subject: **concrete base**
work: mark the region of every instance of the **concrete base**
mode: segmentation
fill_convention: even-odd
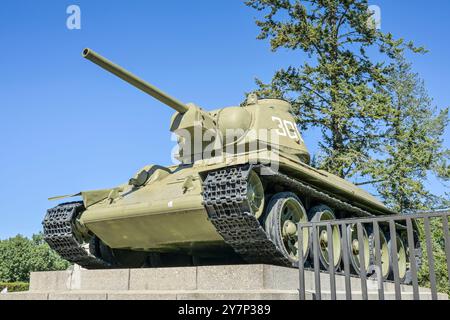
[[[0,294],[0,300],[168,300],[298,300],[299,270],[267,265],[235,265],[233,266],[221,266],[145,269],[97,270],[85,270],[75,267],[72,271],[49,272],[31,273],[30,291],[21,293]],[[314,300],[314,273],[306,271],[305,278],[307,293],[307,299]],[[321,274],[322,299],[330,299],[328,274]],[[361,280],[352,277],[353,300],[361,299]],[[338,293],[338,299],[345,299],[344,285],[344,276],[337,276],[336,280]],[[369,298],[374,300],[378,299],[377,287],[375,282],[368,282]],[[392,283],[385,283],[385,299],[395,299],[394,288]],[[402,286],[402,296],[405,300],[412,299],[412,288],[408,286]],[[429,289],[421,289],[421,299],[430,299],[431,295]],[[439,295],[440,299],[447,299],[447,295]]]

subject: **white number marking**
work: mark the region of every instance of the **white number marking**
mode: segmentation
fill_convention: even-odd
[[[280,118],[273,116],[272,119],[273,121],[278,122],[278,134],[281,136],[287,136],[285,126],[284,128],[283,122]]]
[[[277,123],[278,127],[278,131],[277,131],[280,136],[287,136],[292,139],[296,141],[300,141],[303,142],[303,140],[296,126],[293,122],[285,120],[284,121],[277,117],[273,116],[272,120]]]

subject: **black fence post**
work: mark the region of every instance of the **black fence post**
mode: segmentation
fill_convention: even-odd
[[[418,272],[415,257],[415,247],[414,240],[412,223],[412,219],[410,218],[406,218],[407,230],[408,244],[410,255],[410,263],[411,271],[410,269],[413,288],[413,299],[416,300],[420,300],[420,297],[418,283]]]
[[[357,232],[359,248],[359,267],[360,271],[361,285],[362,299],[364,300],[368,300],[367,279],[367,271],[365,265],[365,246],[363,236],[363,228],[362,223],[358,222],[357,225]]]
[[[303,258],[304,254],[303,247],[303,228],[301,224],[298,224],[298,235],[299,267],[299,299],[303,301],[306,300],[305,281],[304,259]]]
[[[435,266],[434,257],[432,244],[431,237],[431,233],[430,220],[428,216],[424,216],[424,224],[426,243],[427,253],[429,268],[430,278],[430,282],[432,298],[434,300],[438,300],[436,283]]]
[[[312,245],[313,253],[314,266],[315,288],[315,299],[317,300],[321,300],[321,292],[320,271],[321,265],[320,267],[319,250],[320,250],[319,245],[320,245],[318,239],[318,227],[315,223],[312,226],[312,237],[313,241]]]
[[[336,282],[335,275],[334,258],[334,254],[333,235],[331,222],[330,222],[328,223],[327,224],[327,228],[328,250],[328,258],[329,266],[330,284],[331,300],[336,300]]]
[[[379,286],[378,290],[378,294],[379,300],[383,300],[385,299],[384,290],[384,284],[383,273],[381,257],[381,247],[380,230],[379,225],[377,221],[373,221],[373,233],[374,239],[372,239],[375,243],[375,248],[374,246],[375,252],[375,265],[377,269],[376,272],[377,279],[377,283]]]
[[[352,300],[352,294],[351,283],[350,272],[349,251],[348,253],[349,248],[348,239],[347,225],[348,224],[345,223],[341,224],[342,230],[341,229],[342,239],[342,243],[341,247],[343,248],[344,273],[345,275],[345,284],[346,300]]]

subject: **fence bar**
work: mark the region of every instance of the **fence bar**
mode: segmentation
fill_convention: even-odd
[[[341,229],[342,237],[342,243],[341,245],[343,249],[344,270],[345,278],[345,282],[346,300],[352,300],[352,293],[351,286],[349,258],[348,245],[348,237],[347,226],[344,222],[344,224],[341,224],[342,230]]]
[[[377,221],[373,221],[373,231],[375,246],[375,258],[376,274],[378,286],[378,294],[379,300],[383,300],[385,299],[384,292],[384,283],[382,267],[381,256],[381,247],[380,230],[379,225]]]
[[[327,230],[328,250],[329,274],[330,278],[330,282],[331,300],[337,300],[336,297],[336,281],[335,277],[334,256],[334,252],[333,235],[331,223],[330,222],[327,226]]]
[[[448,274],[449,286],[450,288],[450,243],[449,230],[448,219],[448,215],[443,215],[442,219],[443,221],[443,227],[445,242],[446,256],[447,268]]]
[[[338,220],[340,224],[353,224],[359,222],[363,224],[372,223],[375,221],[382,223],[387,222],[388,219],[397,222],[404,221],[408,218],[415,219],[421,219],[425,216],[432,218],[441,218],[444,213],[421,213],[423,214],[403,215],[381,216],[375,217],[375,216],[367,218],[355,218]],[[313,225],[325,227],[328,221],[320,221],[322,222],[305,223],[304,226],[309,226],[309,227]]]
[[[303,301],[306,300],[305,283],[305,278],[304,261],[303,256],[304,258],[303,245],[303,228],[300,223],[299,225],[298,223],[298,238],[299,270],[299,299]]]
[[[395,294],[396,300],[401,300],[401,292],[399,275],[398,256],[397,237],[396,228],[394,220],[391,219],[389,222],[390,236],[390,247],[391,251],[390,253],[393,270],[395,287]]]
[[[313,225],[312,229],[313,247],[314,272],[315,276],[315,295],[316,293],[315,299],[317,300],[321,300],[321,293],[320,272],[320,267],[319,252],[318,231],[318,227],[314,225]]]
[[[433,300],[437,300],[437,296],[436,279],[434,261],[433,251],[431,239],[430,222],[429,217],[424,217],[424,225],[426,241],[427,252],[429,268],[430,278],[431,291],[432,297]]]
[[[358,247],[359,245],[359,261],[360,273],[361,283],[362,299],[364,300],[368,300],[367,281],[367,271],[365,265],[365,255],[364,257],[365,251],[364,236],[363,231],[363,227],[361,223],[357,223]]]
[[[415,248],[413,232],[412,220],[411,218],[407,218],[406,222],[407,226],[407,230],[408,244],[410,255],[410,270],[412,279],[413,291],[413,299],[416,300],[420,300],[420,296],[419,291],[417,273],[417,266],[415,254]]]

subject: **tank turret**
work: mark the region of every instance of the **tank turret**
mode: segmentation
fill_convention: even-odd
[[[284,101],[272,99],[259,100],[257,96],[253,94],[249,95],[246,103],[242,106],[235,106],[208,112],[191,103],[185,104],[176,99],[90,49],[83,49],[83,57],[89,60],[170,107],[176,111],[172,119],[170,130],[178,136],[179,153],[175,157],[183,163],[192,163],[198,160],[212,158],[224,152],[246,152],[250,152],[249,148],[257,149],[259,141],[265,145],[270,144],[273,149],[299,157],[304,162],[309,162],[309,154],[295,125],[295,121],[290,113],[291,109],[290,104]]]
[[[90,49],[84,49],[82,55],[87,59],[170,107],[176,111],[171,122],[170,130],[178,136],[179,153],[175,157],[183,163],[192,163],[196,161],[215,157],[224,153],[242,153],[257,152],[262,144],[264,149],[269,145],[272,150],[300,158],[302,162],[309,162],[310,157],[302,138],[295,124],[295,120],[290,113],[291,109],[290,104],[282,100],[270,99],[259,100],[255,94],[250,94],[244,106],[235,106],[208,112],[191,103],[185,104],[176,99],[121,67],[117,65]]]

